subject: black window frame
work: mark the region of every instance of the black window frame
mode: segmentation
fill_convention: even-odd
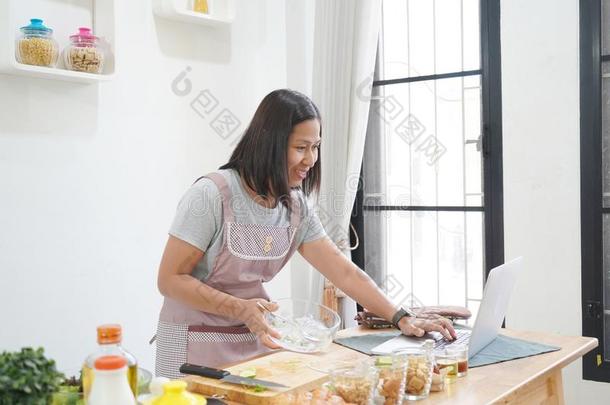
[[[603,263],[603,212],[610,213],[608,209],[604,210],[602,203],[603,184],[602,175],[602,130],[601,67],[602,61],[610,61],[610,56],[602,56],[601,37],[601,0],[579,0],[580,60],[580,125],[581,209],[581,282],[582,310],[582,335],[597,338],[600,343],[597,348],[583,356],[582,379],[603,382],[610,382],[610,362],[603,361],[604,356],[603,297],[604,280]]]
[[[484,213],[484,281],[492,268],[504,263],[503,189],[502,143],[501,53],[500,40],[500,0],[480,0],[480,34],[481,66],[480,70],[388,80],[374,81],[373,86],[466,76],[480,73],[482,90],[481,98],[482,108],[482,119],[481,132],[483,163],[483,207],[409,207],[399,206],[370,207],[364,205],[364,193],[362,187],[362,168],[360,176],[361,181],[357,192],[351,220],[353,226],[360,239],[358,247],[352,253],[352,261],[365,271],[364,211],[377,209],[386,210],[404,210],[479,211]],[[353,245],[356,241],[356,237],[351,235]]]

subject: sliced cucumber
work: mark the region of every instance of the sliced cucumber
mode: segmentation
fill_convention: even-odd
[[[392,357],[390,356],[381,356],[376,358],[375,362],[377,366],[390,366],[392,363]]]
[[[256,375],[256,369],[252,368],[248,368],[250,369],[246,369],[240,372],[240,376],[242,377],[249,378],[254,378]]]

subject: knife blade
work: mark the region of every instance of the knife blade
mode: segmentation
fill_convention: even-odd
[[[179,371],[183,374],[199,375],[200,376],[217,379],[229,383],[250,386],[263,386],[267,388],[288,388],[286,385],[264,380],[254,378],[237,376],[232,374],[227,370],[218,369],[186,363],[180,367]]]

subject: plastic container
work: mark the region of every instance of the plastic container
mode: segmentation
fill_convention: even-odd
[[[279,307],[277,311],[265,314],[265,318],[269,325],[280,333],[282,339],[270,338],[276,343],[286,350],[304,353],[311,353],[326,350],[334,339],[340,324],[340,317],[336,312],[325,306],[310,301],[295,299],[280,299],[275,301]],[[308,339],[307,336],[312,336],[315,340]],[[274,314],[279,314],[281,318],[274,316]]]
[[[406,348],[395,351],[392,355],[405,358],[408,362],[406,382],[405,393],[405,399],[410,400],[418,400],[428,398],[432,382],[432,376],[434,364],[432,351],[424,347],[420,348]]]
[[[97,341],[99,345],[97,350],[88,356],[83,366],[82,375],[83,391],[86,399],[91,389],[94,378],[93,370],[96,359],[103,356],[114,355],[120,356],[126,358],[128,371],[126,378],[135,398],[138,394],[138,372],[137,361],[135,357],[121,346],[122,336],[122,329],[120,325],[114,324],[102,325],[97,328]]]
[[[127,381],[127,360],[121,356],[103,356],[96,359],[94,365],[94,373],[95,377],[91,391],[87,401],[87,405],[136,405],[136,401]]]
[[[176,380],[168,382],[163,385],[163,393],[162,395],[144,402],[145,405],[205,405],[207,402],[203,396],[186,392],[187,383],[184,381]]]
[[[70,44],[64,50],[64,61],[66,68],[70,70],[98,74],[102,72],[104,63],[104,52],[99,45],[99,38],[93,35],[90,28],[84,27],[80,27],[77,34],[70,36]]]
[[[20,63],[30,65],[52,67],[56,65],[59,51],[57,42],[53,37],[53,30],[45,26],[42,19],[31,19],[29,25],[20,28],[21,34],[16,40],[15,49],[16,60]]]

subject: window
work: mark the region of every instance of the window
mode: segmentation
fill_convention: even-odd
[[[610,154],[610,0],[580,0],[580,68],[581,156],[581,205],[582,317],[583,336],[598,337],[600,344],[598,348],[583,357],[583,379],[610,382]]]
[[[481,298],[486,271],[503,262],[499,6],[499,0],[384,0],[382,25],[363,163],[361,188],[358,193],[352,221],[363,241],[352,259],[381,285],[395,302],[412,306],[446,304],[467,306],[476,315]]]

